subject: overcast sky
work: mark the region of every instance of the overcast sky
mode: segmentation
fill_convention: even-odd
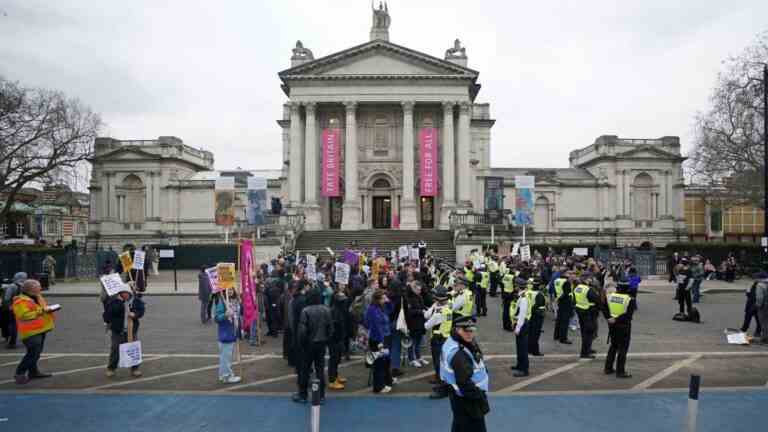
[[[391,0],[390,41],[440,58],[458,36],[466,47],[470,67],[480,72],[481,91],[476,102],[491,102],[492,116],[497,120],[492,133],[492,166],[566,167],[569,151],[591,144],[598,135],[613,134],[629,138],[652,138],[668,135],[680,135],[684,151],[690,148],[694,114],[707,107],[708,96],[724,57],[739,53],[759,32],[768,30],[768,0],[699,0],[515,1]],[[190,145],[214,151],[216,168],[278,169],[281,165],[281,139],[278,124],[285,98],[276,73],[290,66],[291,49],[299,38],[318,58],[367,41],[371,22],[370,0],[166,1],[69,0],[65,1],[0,0],[0,74],[28,85],[56,88],[79,98],[101,114],[107,126],[102,133],[119,139],[152,139],[161,135],[176,135]]]

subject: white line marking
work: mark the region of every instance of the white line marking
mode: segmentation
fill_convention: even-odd
[[[76,369],[61,371],[56,371],[50,372],[55,376],[53,377],[71,374],[98,369],[105,369],[107,365],[100,365],[96,366],[89,367]],[[164,357],[161,356],[149,358],[145,356],[142,362],[144,362],[160,359]],[[15,382],[15,379],[0,381],[0,385]]]
[[[434,375],[434,371],[426,372],[412,376],[402,379],[397,379],[397,383],[393,386],[396,387],[401,384],[415,381]],[[368,393],[372,392],[372,388],[366,385],[366,387],[362,389],[351,392],[351,394],[361,394]]]
[[[590,361],[580,361],[575,363],[571,363],[561,367],[552,370],[540,375],[528,379],[508,387],[500,389],[491,393],[495,395],[500,395],[509,394],[524,388],[535,383],[549,378],[572,369],[581,365],[592,362]]]
[[[293,378],[298,376],[294,373],[271,378],[265,379],[258,381],[227,387],[213,391],[213,393],[225,393],[244,388],[252,387],[271,383]],[[363,363],[363,360],[357,360],[338,365],[340,369],[357,364]]]
[[[162,356],[168,358],[219,358],[219,354],[207,354],[185,353],[146,353],[143,355],[147,357],[154,356]],[[44,355],[62,357],[106,357],[110,354],[107,352],[101,352],[97,353],[56,353],[42,354]],[[246,359],[254,357],[275,358],[282,358],[282,355],[271,353],[266,354],[243,354],[242,357]],[[0,358],[18,356],[20,361],[24,354],[18,353],[0,353]]]
[[[45,360],[62,357],[59,355],[45,355],[41,356],[40,361]],[[4,363],[0,364],[0,367],[16,365],[18,365],[21,360],[22,359],[18,359],[18,360],[11,362]]]
[[[181,375],[209,370],[218,368],[219,364],[204,367],[179,371],[160,375],[142,378],[126,381],[117,382],[83,389],[83,391],[90,391],[106,389],[139,383],[152,381]],[[248,359],[244,359],[241,363],[249,363],[257,361],[268,357],[264,356],[257,356]],[[239,363],[234,363],[231,365],[235,366]]]
[[[677,362],[655,375],[649,378],[633,387],[633,390],[644,390],[649,388],[653,385],[683,368],[689,366],[702,357],[701,353]]]

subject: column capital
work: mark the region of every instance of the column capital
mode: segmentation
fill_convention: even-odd
[[[405,113],[406,112],[412,112],[415,105],[415,102],[413,101],[401,101],[401,105]]]
[[[347,113],[353,112],[355,111],[358,104],[358,102],[354,101],[347,101],[342,103],[345,106]]]
[[[469,111],[471,107],[471,103],[467,101],[461,101],[463,102],[459,102],[460,113],[469,113]]]
[[[442,101],[442,106],[444,110],[453,110],[454,106],[456,105],[456,101]]]
[[[301,103],[292,101],[287,103],[292,113],[298,113]]]
[[[317,103],[313,102],[309,102],[304,104],[306,112],[309,113],[314,113],[316,109],[317,105]]]

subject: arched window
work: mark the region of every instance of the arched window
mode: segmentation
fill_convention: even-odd
[[[549,231],[550,227],[549,219],[549,201],[546,197],[540,196],[535,202],[534,225],[534,229],[538,231]]]
[[[121,189],[125,192],[124,222],[137,224],[145,221],[145,205],[146,189],[144,184],[138,176],[131,174],[126,177],[121,184]]]
[[[635,177],[633,184],[634,203],[633,208],[633,215],[635,220],[650,220],[654,219],[652,212],[652,205],[651,201],[652,197],[653,179],[648,173],[641,173]]]
[[[387,189],[391,187],[389,182],[385,179],[384,178],[380,178],[376,180],[372,183],[372,188],[377,189]]]

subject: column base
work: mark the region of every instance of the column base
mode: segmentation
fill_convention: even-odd
[[[304,229],[308,231],[317,231],[322,230],[322,222],[321,209],[319,205],[315,204],[311,204],[304,207],[305,221]]]
[[[351,202],[349,203],[344,203],[342,207],[343,211],[341,230],[350,231],[360,230],[361,210],[361,206],[360,202]]]
[[[415,230],[419,229],[417,218],[417,214],[415,202],[411,201],[404,201],[401,203],[400,214],[400,230]]]
[[[441,208],[439,229],[444,230],[450,230],[450,215],[455,209],[457,203],[451,202],[444,202]]]

